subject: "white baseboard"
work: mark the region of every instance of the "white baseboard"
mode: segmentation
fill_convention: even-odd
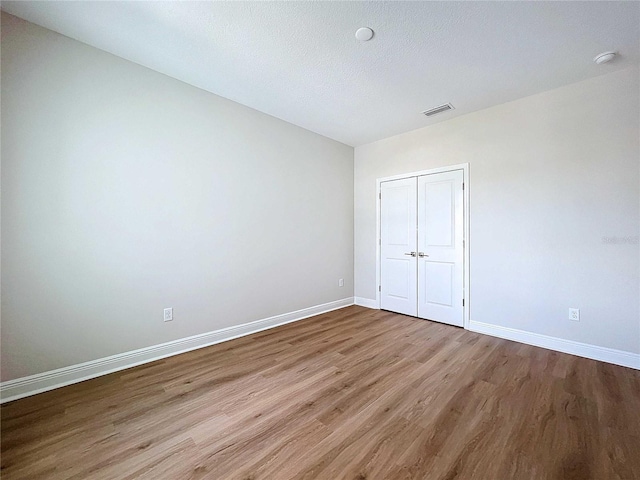
[[[588,358],[605,362],[636,369],[640,369],[640,354],[572,341],[516,329],[481,322],[471,321],[469,325],[469,330],[472,331],[535,346]]]
[[[374,309],[379,309],[379,307],[377,301],[375,300],[370,299],[362,297],[355,297],[354,300],[355,305],[363,306],[364,307]]]
[[[42,373],[7,381],[0,384],[0,403],[11,401],[129,368],[160,359],[230,340],[261,331],[348,306],[354,303],[353,297],[339,300],[243,324],[225,328],[144,348]]]

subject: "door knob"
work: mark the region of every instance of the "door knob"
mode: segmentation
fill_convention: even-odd
[[[409,252],[411,253],[406,253],[403,255],[409,255],[413,257],[416,257],[416,252]]]
[[[419,252],[418,255],[421,258],[425,257],[429,257],[429,255],[422,253],[424,252]]]

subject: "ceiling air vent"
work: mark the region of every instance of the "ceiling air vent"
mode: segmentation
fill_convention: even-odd
[[[455,108],[450,104],[448,102],[447,104],[441,105],[436,107],[422,112],[425,116],[429,117],[451,110]]]

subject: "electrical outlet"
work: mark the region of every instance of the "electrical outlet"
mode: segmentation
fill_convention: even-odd
[[[173,308],[165,308],[164,311],[164,320],[165,322],[172,321],[173,319]]]
[[[569,319],[573,321],[579,322],[580,320],[580,310],[576,308],[569,308]]]
[[[338,280],[338,286],[340,287],[344,287],[344,278],[343,280],[342,278]]]

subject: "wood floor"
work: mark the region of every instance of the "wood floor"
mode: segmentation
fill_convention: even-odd
[[[265,479],[447,479],[516,480],[573,479],[640,479],[640,372],[634,370],[531,347],[409,317],[353,306],[275,329],[6,404],[2,408],[2,479]]]

